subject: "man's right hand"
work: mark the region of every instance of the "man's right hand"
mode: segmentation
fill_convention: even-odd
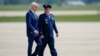
[[[38,35],[40,33],[36,30],[32,31],[34,32],[34,34]]]

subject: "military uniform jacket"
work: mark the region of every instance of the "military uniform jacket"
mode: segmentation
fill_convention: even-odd
[[[57,34],[58,32],[55,22],[54,17],[54,15],[52,14],[47,15],[44,13],[40,15],[39,18],[39,28],[40,34],[42,34],[46,37],[53,37],[54,36],[53,33],[53,28]]]

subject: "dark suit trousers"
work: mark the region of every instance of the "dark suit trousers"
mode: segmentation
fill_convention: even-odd
[[[42,42],[39,36],[36,37],[28,36],[28,56],[33,56],[31,55],[36,56],[38,54],[41,48],[42,44]],[[32,51],[33,43],[35,41],[37,45],[33,54],[32,55]]]

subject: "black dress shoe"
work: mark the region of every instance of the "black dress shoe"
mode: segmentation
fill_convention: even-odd
[[[36,56],[38,55],[32,54],[32,56]]]

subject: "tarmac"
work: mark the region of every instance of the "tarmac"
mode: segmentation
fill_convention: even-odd
[[[57,39],[55,36],[55,46],[58,53],[58,56],[100,56],[100,22],[57,22],[57,26],[59,31],[59,36]],[[0,23],[0,56],[27,56],[27,41],[26,30],[26,26],[24,22],[13,22],[9,23],[5,22],[6,23]],[[45,51],[44,53],[45,55],[43,56],[50,56],[50,52],[48,46],[47,46]],[[34,41],[33,51],[35,47],[36,45]]]
[[[100,14],[100,11],[96,10],[69,10],[65,11],[67,10],[63,11],[62,10],[60,11],[51,11],[52,14],[57,15],[95,15]],[[14,16],[26,16],[24,15],[28,12],[26,11],[0,11],[0,16],[8,16],[6,17],[11,16],[9,17]],[[36,14],[39,15],[44,12],[42,11],[37,11]]]

